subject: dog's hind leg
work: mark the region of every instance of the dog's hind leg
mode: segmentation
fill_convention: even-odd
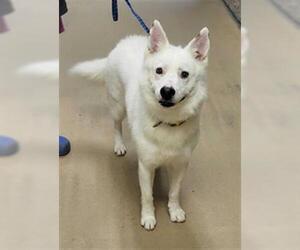
[[[110,84],[108,87],[108,101],[114,125],[114,153],[118,156],[123,156],[125,155],[127,150],[123,141],[122,130],[122,122],[126,115],[125,105],[124,101],[123,90],[120,82],[116,79],[111,78],[110,80]]]
[[[110,100],[109,102],[110,104],[111,112],[113,120],[114,126],[114,153],[118,156],[124,156],[126,153],[126,147],[123,141],[122,130],[122,122],[125,117],[126,112],[124,106],[118,102],[117,102],[114,100]],[[108,99],[112,99],[111,97]]]
[[[118,120],[114,119],[114,153],[118,156],[124,156],[126,154],[126,150],[127,150],[125,145],[123,141],[122,132],[122,120]]]

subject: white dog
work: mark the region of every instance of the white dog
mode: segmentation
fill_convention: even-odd
[[[206,97],[207,90],[206,83],[206,75],[207,57],[210,45],[208,28],[203,28],[197,36],[184,48],[171,45],[162,27],[158,21],[154,21],[149,37],[137,36],[130,36],[121,41],[111,52],[107,58],[81,63],[74,67],[70,72],[91,78],[103,79],[107,87],[112,118],[114,122],[115,138],[114,152],[119,156],[125,155],[126,151],[122,136],[122,121],[127,113],[128,121],[137,150],[138,158],[139,180],[141,192],[141,225],[148,230],[154,229],[156,222],[153,200],[152,189],[155,169],[161,166],[167,167],[170,180],[170,185],[168,206],[171,222],[185,222],[185,211],[180,207],[179,197],[180,187],[193,150],[197,144],[199,133],[199,119],[201,107]]]

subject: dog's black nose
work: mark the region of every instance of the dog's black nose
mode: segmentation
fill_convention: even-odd
[[[163,99],[166,100],[171,100],[174,95],[175,95],[175,91],[173,87],[162,87],[160,91],[160,93]]]

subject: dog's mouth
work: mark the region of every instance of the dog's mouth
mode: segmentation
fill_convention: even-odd
[[[170,101],[160,100],[159,103],[164,107],[171,107],[175,105],[176,104]]]
[[[181,102],[187,97],[185,96],[182,98],[181,98],[179,102],[175,103],[171,101],[164,100],[160,100],[159,103],[164,107],[172,107]]]

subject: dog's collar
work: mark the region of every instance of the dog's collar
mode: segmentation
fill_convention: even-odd
[[[169,125],[167,126],[173,127],[180,126],[186,122],[186,120],[182,120],[184,121],[180,121],[176,123],[169,123],[161,121],[158,122],[153,125],[153,128],[155,128],[162,124]]]

